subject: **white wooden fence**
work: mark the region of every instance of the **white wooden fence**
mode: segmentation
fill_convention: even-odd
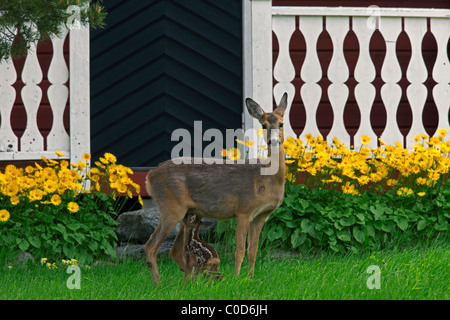
[[[244,22],[244,41],[252,44],[244,47],[252,50],[243,53],[246,59],[244,67],[244,95],[253,97],[267,111],[271,111],[273,98],[278,104],[283,93],[288,91],[289,103],[284,128],[285,136],[297,137],[290,123],[289,114],[294,95],[299,91],[306,110],[306,124],[299,138],[303,139],[306,134],[320,134],[316,121],[316,112],[322,93],[322,88],[318,83],[323,73],[316,49],[318,37],[323,31],[323,18],[333,45],[333,55],[326,74],[331,83],[327,92],[334,116],[333,125],[327,138],[329,142],[334,136],[349,147],[351,138],[345,128],[343,114],[349,93],[349,89],[345,83],[349,76],[349,70],[344,57],[343,42],[349,30],[349,22],[352,18],[352,28],[358,39],[360,52],[354,72],[355,79],[358,83],[355,88],[355,98],[361,113],[360,125],[354,140],[355,148],[360,148],[360,135],[368,135],[371,139],[371,147],[376,147],[378,138],[373,130],[370,118],[370,112],[375,97],[376,89],[372,82],[375,78],[375,68],[369,52],[369,43],[375,29],[375,18],[380,32],[386,43],[386,54],[381,71],[381,77],[384,83],[381,89],[381,95],[387,114],[387,120],[381,139],[390,144],[404,141],[395,117],[402,93],[402,89],[398,83],[403,75],[396,55],[396,41],[402,29],[402,19],[404,19],[404,30],[410,39],[411,47],[411,56],[406,75],[409,85],[406,93],[413,115],[412,126],[406,138],[407,147],[411,146],[413,136],[425,132],[422,120],[422,114],[427,96],[432,95],[438,111],[438,128],[449,129],[450,87],[450,66],[447,49],[450,33],[450,9],[436,9],[333,7],[272,7],[271,0],[253,0],[246,6],[251,6],[251,25]],[[422,40],[427,30],[427,19],[430,19],[430,30],[437,42],[437,56],[432,72],[432,76],[436,84],[430,93],[424,83],[428,76],[421,49]],[[302,66],[294,66],[289,49],[290,38],[296,29],[295,17],[299,16],[299,30],[306,41],[306,55]],[[273,69],[272,56],[272,30],[278,39],[279,49],[278,57]],[[244,111],[244,125],[246,130],[259,125]],[[300,76],[304,83],[300,88],[296,88],[293,83],[296,68],[300,68]],[[273,76],[277,83],[273,87]]]
[[[11,60],[0,62],[0,161],[19,160],[30,160],[39,159],[43,156],[50,158],[56,158],[55,151],[59,151],[65,154],[65,158],[75,163],[79,161],[84,153],[90,153],[90,104],[89,81],[89,27],[80,27],[71,30],[69,42],[70,51],[69,56],[69,66],[66,65],[63,53],[63,45],[68,32],[64,31],[61,37],[51,39],[53,50],[53,55],[48,71],[48,79],[50,83],[47,94],[53,115],[52,127],[46,139],[46,148],[44,148],[44,139],[38,128],[37,115],[43,93],[39,85],[43,79],[43,73],[36,52],[36,44],[32,45],[31,49],[25,60],[21,76],[24,85],[20,93],[22,98],[27,118],[26,128],[23,134],[19,139],[11,127],[11,114],[16,98],[16,91],[13,85],[17,79],[17,73]],[[63,114],[69,97],[70,112],[70,137],[66,131],[63,122]],[[65,85],[70,76],[69,86]]]

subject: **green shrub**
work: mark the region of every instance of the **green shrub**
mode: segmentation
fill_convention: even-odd
[[[333,190],[317,189],[309,189],[302,185],[294,185],[288,182],[285,188],[285,198],[282,204],[268,219],[263,228],[260,239],[260,247],[280,246],[288,250],[308,251],[313,249],[330,249],[334,251],[343,253],[350,250],[356,252],[366,249],[380,249],[392,243],[405,243],[424,238],[432,237],[438,234],[448,234],[449,229],[448,220],[450,216],[450,179],[441,188],[431,191],[425,196],[421,197],[415,194],[398,196],[393,190],[380,194],[366,191],[356,196]],[[235,245],[235,221],[219,221],[217,232],[224,242],[230,245]]]
[[[421,197],[414,194],[399,196],[392,190],[379,194],[365,191],[359,197],[332,190],[309,189],[302,185],[286,184],[285,198],[283,203],[269,218],[264,228],[261,241],[267,243],[278,241],[287,249],[309,250],[314,247],[319,248],[329,248],[334,251],[343,252],[349,250],[356,251],[366,248],[377,248],[382,247],[393,241],[410,241],[423,237],[431,237],[439,233],[447,233],[449,228],[448,221],[450,217],[450,181],[447,181],[441,188],[431,191],[425,196]]]
[[[75,259],[83,263],[90,263],[96,258],[106,257],[115,258],[115,249],[117,238],[115,232],[116,218],[127,197],[132,197],[132,187],[139,194],[139,186],[127,176],[133,172],[128,168],[116,163],[116,157],[108,153],[96,163],[98,168],[89,168],[90,155],[85,154],[79,164],[70,164],[65,160],[54,160],[43,158],[44,165],[29,166],[25,168],[17,168],[13,165],[8,165],[4,172],[0,171],[0,260],[12,260],[21,252],[28,252],[37,258],[48,258],[52,260]],[[61,153],[57,152],[58,157],[65,156]]]

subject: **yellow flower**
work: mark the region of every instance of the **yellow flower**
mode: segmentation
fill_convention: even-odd
[[[405,187],[400,188],[397,192],[397,195],[401,196],[402,195],[410,195],[414,193],[412,189]]]
[[[241,153],[239,149],[235,148],[232,148],[227,151],[227,157],[231,160],[236,160],[240,159],[241,155]]]
[[[257,130],[257,134],[261,137],[263,137],[263,128],[261,127]]]
[[[368,183],[369,181],[370,183],[370,178],[367,176],[361,176],[358,178],[358,182],[362,185],[364,185]]]
[[[227,155],[227,150],[226,149],[222,149],[221,155],[224,159]]]
[[[143,205],[143,201],[141,196],[139,194],[138,198],[138,202],[142,205]]]
[[[41,258],[40,262],[41,260],[41,265],[43,265],[47,262],[48,258]]]
[[[446,129],[442,128],[437,131],[440,136],[442,136],[442,137],[447,135],[448,133],[448,131]]]
[[[369,137],[366,135],[362,135],[361,138],[361,142],[364,146],[365,145],[369,144],[371,140],[370,137]]]
[[[421,177],[420,177],[416,179],[416,182],[421,185],[425,184],[426,183],[426,179]]]
[[[91,155],[86,153],[85,154],[84,153],[82,157],[83,159],[83,160],[87,161],[91,159]]]
[[[61,203],[61,198],[58,194],[54,194],[51,198],[50,202],[54,205],[57,206]]]
[[[62,157],[65,156],[64,153],[57,151],[55,151],[55,153],[58,157]]]
[[[421,197],[422,197],[427,193],[423,192],[418,192],[417,195]]]
[[[395,179],[391,179],[387,180],[386,184],[389,186],[394,186],[397,182],[397,180]]]
[[[109,153],[105,153],[104,155],[105,159],[111,163],[116,163],[117,159],[116,158],[113,154]],[[101,160],[103,158],[100,158],[100,161],[104,162]]]
[[[74,202],[70,202],[67,207],[70,212],[75,213],[79,211],[79,206],[78,204]]]
[[[254,147],[255,143],[255,141],[253,140],[248,140],[245,144],[247,147],[252,148]]]
[[[10,217],[10,212],[5,209],[1,209],[0,212],[0,221],[2,222],[6,222]]]
[[[16,205],[21,202],[20,201],[19,197],[15,196],[14,196],[10,198],[10,201],[12,205]]]
[[[239,144],[244,145],[245,143],[245,141],[241,140],[236,138],[235,141]]]

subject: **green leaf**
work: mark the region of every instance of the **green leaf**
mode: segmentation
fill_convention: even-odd
[[[26,251],[29,247],[29,242],[27,240],[23,239],[18,239],[15,241],[19,241],[18,244],[18,245],[21,250],[22,251]]]
[[[350,233],[349,229],[345,229],[337,232],[337,238],[345,242],[349,242],[351,239]]]
[[[303,233],[299,230],[301,229],[296,229],[291,236],[291,242],[292,246],[294,249],[301,245],[305,241],[306,237],[306,233]]]
[[[375,220],[380,220],[384,213],[384,208],[378,205],[376,207],[374,206],[370,206],[370,210],[374,215]]]
[[[395,217],[395,219],[394,219],[398,227],[403,231],[405,231],[408,227],[408,219],[405,217]]]
[[[417,230],[420,231],[424,229],[428,224],[428,222],[424,219],[423,219],[419,221],[417,225]]]
[[[303,219],[301,223],[301,231],[305,233],[307,233],[313,236],[315,236],[315,232],[314,223],[312,222],[308,219]]]
[[[361,227],[357,226],[356,225],[353,229],[353,235],[358,242],[362,244],[364,243],[366,239],[366,235],[364,231],[363,231]]]
[[[32,237],[29,237],[28,240],[30,244],[37,248],[40,248],[41,246],[41,240],[36,236]]]
[[[277,225],[277,226],[272,227],[268,234],[268,239],[271,241],[281,238],[283,234],[283,229],[281,225]]]
[[[345,217],[340,219],[339,221],[342,226],[349,226],[353,225],[356,221],[355,217],[353,215],[351,216]]]

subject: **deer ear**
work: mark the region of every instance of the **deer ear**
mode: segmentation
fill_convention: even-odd
[[[254,101],[253,99],[249,98],[245,99],[246,105],[250,115],[255,118],[258,119],[260,119],[264,113],[263,109],[261,108],[259,104]]]
[[[287,92],[285,92],[282,97],[278,106],[277,109],[278,110],[285,112],[287,106],[287,102],[288,96]]]

